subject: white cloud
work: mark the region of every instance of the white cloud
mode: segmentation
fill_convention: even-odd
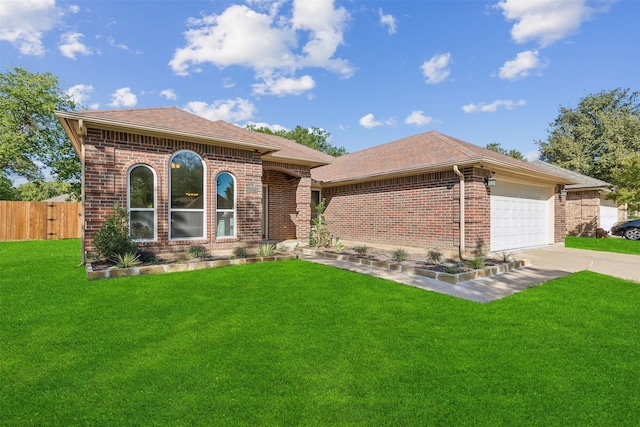
[[[496,100],[489,104],[482,103],[478,104],[473,104],[473,103],[462,106],[463,111],[467,113],[486,112],[495,112],[499,107],[503,107],[508,110],[512,110],[512,109],[526,105],[526,100],[511,101],[513,100]]]
[[[524,43],[531,40],[537,40],[541,47],[545,47],[574,33],[579,29],[581,24],[593,14],[596,10],[586,5],[587,0],[529,0],[525,1],[519,0],[504,0],[497,3],[495,7],[502,10],[503,16],[509,21],[516,21],[511,30],[512,39],[517,43]]]
[[[80,33],[64,33],[60,38],[60,43],[58,47],[61,52],[64,56],[72,59],[76,59],[76,54],[81,54],[86,56],[93,54],[92,50],[82,43],[80,40],[84,35]]]
[[[240,98],[235,99],[219,100],[211,104],[199,101],[189,102],[185,109],[190,112],[213,121],[218,120],[223,120],[229,122],[245,121],[251,119],[256,109],[254,105],[248,100]]]
[[[379,121],[376,121],[373,114],[369,113],[364,116],[359,120],[359,124],[364,127],[369,129],[383,125],[383,123]]]
[[[168,100],[175,100],[177,99],[177,95],[175,93],[173,89],[165,89],[160,92],[160,95],[164,97]]]
[[[380,22],[383,26],[387,26],[388,28],[388,32],[390,35],[396,33],[396,21],[394,16],[389,14],[384,14],[382,9],[380,8],[379,10]]]
[[[405,120],[405,124],[411,124],[419,126],[426,125],[432,122],[433,118],[429,116],[425,116],[423,111],[418,110],[412,112]]]
[[[77,5],[70,5],[68,8],[68,9],[71,13],[76,14],[80,12],[80,7]]]
[[[532,151],[524,154],[524,158],[529,162],[533,162],[534,161],[539,160],[540,153],[537,151]]]
[[[275,132],[282,131],[280,130],[289,131],[289,129],[283,126],[276,124],[270,124],[262,122],[249,122],[248,124],[255,126],[257,128],[267,128]]]
[[[94,91],[93,85],[78,84],[73,86],[67,90],[67,93],[77,105],[83,105],[89,99],[90,95],[88,95]]]
[[[442,82],[450,75],[450,71],[448,68],[451,62],[451,54],[449,53],[439,55],[435,55],[430,59],[424,62],[421,68],[428,84],[434,84]]]
[[[254,90],[254,94],[261,95],[275,95],[279,96],[290,95],[299,95],[315,87],[315,82],[311,76],[305,75],[298,79],[292,78],[284,78],[273,79],[271,76],[263,78],[263,83],[258,83],[253,85]]]
[[[18,48],[21,54],[28,55],[44,55],[45,49],[42,43],[42,39],[45,33],[53,29],[60,19],[62,15],[62,11],[57,7],[54,0],[2,0],[0,3],[0,40],[8,41]]]
[[[269,9],[268,13],[261,13],[245,5],[231,5],[219,15],[208,15],[201,18],[191,18],[188,22],[191,28],[185,33],[186,45],[175,50],[169,65],[176,74],[185,75],[198,70],[200,65],[208,63],[220,68],[235,65],[253,69],[256,75],[258,90],[265,94],[281,95],[289,93],[300,94],[310,87],[310,76],[295,78],[295,72],[306,67],[324,68],[345,77],[350,77],[354,72],[347,60],[334,57],[336,50],[343,42],[343,33],[348,14],[343,7],[335,8],[333,0],[294,0],[292,14],[279,14],[282,1],[268,2],[261,0],[253,0],[248,3],[258,9]],[[307,41],[302,48],[298,46],[299,39]],[[272,87],[278,82],[286,88]],[[296,86],[288,93],[286,86]]]
[[[233,81],[234,80],[228,77],[223,79],[223,87],[226,89],[228,89],[233,87],[237,84]]]
[[[518,53],[514,59],[506,62],[500,69],[499,76],[502,79],[517,80],[528,76],[531,70],[546,68],[549,64],[546,62],[540,62],[539,53],[537,50],[529,50]]]
[[[133,93],[129,87],[117,89],[112,95],[112,101],[109,105],[116,107],[134,107],[137,103],[137,96]]]

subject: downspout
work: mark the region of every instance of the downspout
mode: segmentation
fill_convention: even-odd
[[[80,119],[78,125],[81,144],[81,214],[81,236],[82,248],[81,246],[82,256],[81,265],[86,265],[85,235],[86,228],[85,205],[85,140],[86,130],[84,123],[82,119]]]
[[[459,256],[461,260],[465,260],[464,256],[465,250],[465,200],[464,202],[465,186],[464,175],[459,169],[457,165],[453,165],[453,171],[460,177],[459,192],[460,205],[459,207],[460,215],[459,235],[460,233]]]

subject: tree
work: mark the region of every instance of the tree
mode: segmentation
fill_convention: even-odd
[[[509,150],[502,148],[500,142],[494,142],[487,144],[486,149],[502,154],[509,156],[522,161],[527,161],[523,154],[517,150],[513,149]]]
[[[6,173],[2,170],[0,170],[0,200],[16,200],[18,197],[16,190],[13,186],[12,181],[7,177]]]
[[[79,195],[81,170],[79,160],[54,112],[58,110],[71,110],[75,108],[75,103],[59,86],[58,78],[49,73],[31,73],[19,67],[15,67],[0,75],[0,167],[7,175],[22,176],[33,182],[43,178],[43,166],[51,169],[53,175],[60,181],[67,181],[73,184],[75,193]]]
[[[538,141],[540,148],[540,159],[567,169],[609,182],[615,186],[622,188],[624,180],[618,183],[613,171],[622,168],[640,148],[640,113],[639,92],[621,88],[589,95],[581,99],[575,109],[560,107],[560,115],[550,126],[547,141]]]
[[[245,128],[250,131],[259,132],[271,135],[275,135],[292,140],[298,143],[332,156],[338,157],[347,153],[345,148],[332,145],[328,140],[330,139],[330,133],[320,128],[315,127],[305,128],[299,125],[294,130],[284,130],[274,131],[266,127],[257,127],[254,125],[247,125]]]
[[[41,201],[64,194],[69,194],[71,195],[70,199],[74,199],[76,200],[72,193],[72,184],[66,182],[37,180],[20,185],[15,189],[18,196],[17,200],[30,201]]]
[[[612,172],[612,182],[615,182],[616,184],[610,197],[619,202],[628,204],[629,211],[634,212],[640,211],[640,154],[636,154],[631,156],[628,160],[619,167],[615,168]]]

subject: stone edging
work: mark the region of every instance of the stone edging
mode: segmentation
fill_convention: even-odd
[[[318,257],[350,262],[356,264],[365,265],[402,272],[408,274],[421,276],[453,284],[457,284],[462,282],[501,274],[511,270],[525,267],[530,264],[529,260],[525,260],[513,261],[498,265],[456,274],[452,274],[414,267],[410,267],[395,263],[365,259],[347,255],[339,254],[306,248],[295,248],[294,252]]]
[[[154,274],[158,274],[214,268],[238,265],[251,264],[294,259],[296,255],[277,255],[269,257],[242,258],[204,261],[200,261],[143,266],[126,268],[114,268],[94,271],[90,262],[86,263],[86,269],[87,279],[92,280]]]

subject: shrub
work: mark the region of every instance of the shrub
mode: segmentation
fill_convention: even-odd
[[[116,202],[113,209],[113,212],[107,216],[99,231],[93,237],[93,243],[96,249],[98,259],[115,259],[117,255],[123,256],[128,253],[134,253],[137,249],[137,244],[132,239],[129,234],[128,223],[128,213],[126,208],[120,208]]]
[[[502,262],[506,263],[513,259],[512,252],[506,251],[507,250],[500,252],[500,258],[499,258]]]
[[[345,248],[344,244],[340,241],[336,241],[336,242],[333,246],[333,250],[337,251],[338,252],[344,252]]]
[[[331,244],[331,236],[325,219],[323,214],[326,208],[325,199],[322,199],[316,207],[317,216],[312,220],[311,229],[309,237],[309,245],[317,247],[329,247]]]
[[[367,246],[363,245],[357,245],[359,246],[355,246],[352,248],[357,254],[361,256],[365,256],[367,254],[368,248]]]
[[[235,247],[232,252],[234,257],[239,258],[245,258],[248,256],[248,252],[246,248],[242,247]]]
[[[271,256],[274,254],[276,248],[274,244],[263,244],[259,246],[258,251],[258,255],[262,257],[266,257]]]
[[[486,264],[485,259],[486,258],[479,256],[477,256],[472,259],[468,261],[467,260],[467,265],[471,268],[475,269],[479,269],[484,268]]]
[[[202,258],[209,257],[210,255],[206,248],[204,246],[200,245],[191,245],[193,246],[189,246],[187,253],[188,258],[192,259],[197,258]]]
[[[135,253],[139,260],[143,263],[148,263],[152,264],[156,262],[157,260],[156,254],[150,251],[139,250]]]
[[[126,268],[141,264],[141,262],[138,255],[134,253],[129,253],[123,254],[125,255],[116,254],[113,260],[116,263],[117,267]]]
[[[407,251],[401,248],[399,248],[394,251],[393,250],[392,259],[397,262],[402,262],[407,260],[408,256],[408,255]]]
[[[442,260],[443,256],[442,252],[439,251],[435,249],[431,250],[428,250],[427,255],[427,262],[428,262],[432,264],[439,264]]]

